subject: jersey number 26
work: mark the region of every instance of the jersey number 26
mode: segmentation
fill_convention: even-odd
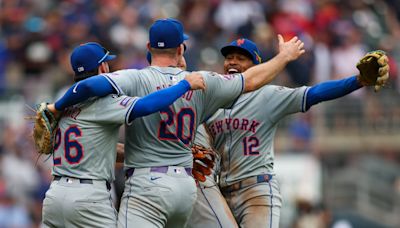
[[[76,139],[82,136],[82,131],[75,125],[71,125],[68,129],[66,129],[64,133],[62,133],[59,127],[56,131],[55,140],[54,151],[58,150],[61,144],[61,140],[64,140],[64,157],[66,161],[70,164],[76,164],[80,162],[83,157],[84,153],[84,151],[83,147]],[[62,157],[55,157],[53,153],[53,161],[55,166],[61,164]],[[71,135],[75,135],[75,139],[71,139]],[[74,151],[76,153],[71,153]]]

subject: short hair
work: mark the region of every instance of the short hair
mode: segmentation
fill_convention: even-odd
[[[98,75],[98,67],[92,70],[82,72],[78,74],[75,74],[74,79],[75,83],[76,82],[83,80],[92,76]]]
[[[150,51],[152,55],[156,54],[157,55],[166,55],[172,57],[174,57],[176,54],[178,47],[172,48],[165,48],[167,49],[152,48],[151,46],[149,51]]]

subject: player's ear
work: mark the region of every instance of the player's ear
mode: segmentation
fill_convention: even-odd
[[[146,46],[147,46],[147,50],[150,51],[151,48],[150,43],[148,40]]]
[[[181,43],[177,49],[177,52],[179,56],[182,56],[184,53],[184,47],[183,42],[182,45]]]
[[[98,73],[100,74],[105,73],[109,73],[109,66],[107,62],[102,62],[100,66],[99,64]]]

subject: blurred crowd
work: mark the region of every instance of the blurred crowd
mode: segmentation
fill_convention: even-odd
[[[276,54],[277,34],[282,34],[286,40],[297,34],[305,43],[307,53],[300,59],[288,65],[284,74],[275,83],[292,87],[314,84],[323,81],[342,78],[357,74],[356,63],[368,51],[378,49],[386,51],[390,58],[391,80],[386,93],[397,96],[400,89],[400,79],[397,66],[400,62],[400,17],[400,0],[362,0],[358,1],[338,0],[174,0],[167,1],[159,0],[64,0],[60,1],[44,0],[0,0],[0,103],[16,96],[30,106],[42,100],[52,101],[56,98],[58,91],[64,87],[72,84],[72,72],[69,62],[69,56],[72,49],[79,44],[95,40],[119,57],[111,65],[112,70],[127,68],[142,68],[147,66],[146,55],[147,29],[158,18],[173,17],[181,20],[190,38],[187,43],[188,48],[185,54],[189,70],[209,70],[222,72],[222,56],[219,52],[220,47],[239,37],[249,38],[256,42],[261,52],[264,62]],[[19,124],[17,128],[0,118],[0,227],[37,227],[41,218],[41,202],[52,178],[50,172],[51,162],[42,157],[38,158],[35,153],[30,135],[31,123]],[[312,136],[312,129],[310,125],[310,116],[304,115],[291,123],[288,128],[295,144],[302,148]],[[360,98],[372,96],[369,90],[361,90],[342,100],[343,104],[349,101],[357,108],[360,104]],[[381,115],[375,110],[366,110],[375,121]],[[393,105],[392,116],[400,116],[400,109]],[[33,113],[25,108],[27,113]]]

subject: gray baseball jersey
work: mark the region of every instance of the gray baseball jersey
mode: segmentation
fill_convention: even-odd
[[[240,227],[279,227],[280,210],[282,202],[277,178],[273,178],[266,182],[258,182],[260,175],[265,174],[273,174],[274,154],[273,142],[279,120],[289,114],[305,110],[305,95],[308,87],[292,89],[280,86],[267,85],[256,91],[242,95],[233,105],[231,109],[220,110],[207,121],[207,128],[214,139],[214,146],[220,150],[222,157],[220,179],[221,190],[234,216]],[[240,182],[244,185],[239,186],[234,184]],[[230,186],[234,190],[228,190]]]
[[[207,87],[205,91],[189,91],[180,99],[175,102],[168,108],[164,110],[142,118],[135,119],[133,122],[134,127],[127,127],[125,150],[125,167],[151,167],[168,166],[173,165],[187,167],[192,167],[192,157],[190,148],[197,126],[204,122],[206,118],[213,114],[218,108],[229,107],[232,103],[243,91],[243,78],[241,74],[235,75],[221,75],[209,72],[202,72]],[[168,67],[156,67],[152,66],[141,70],[123,70],[108,74],[106,76],[119,92],[132,96],[142,96],[158,90],[175,84],[183,79],[189,73],[178,68]]]
[[[42,218],[44,227],[115,227],[117,223],[117,213],[115,209],[106,182],[114,181],[114,170],[116,158],[116,147],[119,127],[124,123],[128,124],[128,117],[138,98],[123,96],[110,95],[100,99],[95,98],[71,107],[64,111],[63,116],[60,120],[56,134],[53,158],[54,164],[52,174],[56,176],[49,189],[43,202]]]
[[[197,128],[203,122],[219,108],[224,107],[229,107],[242,92],[243,88],[243,79],[241,75],[233,76],[223,76],[206,72],[202,72],[207,87],[206,91],[189,91],[167,108],[159,112],[133,121],[134,127],[126,128],[125,157],[125,168],[134,168],[133,175],[126,180],[124,193],[122,197],[118,218],[118,227],[125,227],[135,226],[142,227],[185,227],[194,205],[197,192],[196,185],[190,173],[186,168],[191,168],[193,160],[190,147]],[[145,95],[160,89],[171,86],[180,81],[189,73],[178,68],[168,67],[148,67],[141,70],[124,70],[111,74],[106,75],[110,82],[119,92],[134,96]],[[156,168],[167,167],[168,172],[164,173],[156,172]]]
[[[265,173],[269,174],[273,174],[274,153],[274,138],[278,122],[285,116],[292,113],[300,112],[305,110],[305,104],[304,100],[307,87],[302,87],[294,89],[278,86],[267,85],[256,91],[242,95],[234,104],[231,109],[220,110],[207,121],[207,128],[214,140],[214,146],[221,152],[222,160],[221,164],[220,185],[223,187],[237,182],[245,178]]]
[[[114,170],[116,158],[116,146],[118,138],[119,127],[124,123],[128,124],[128,116],[138,98],[124,96],[110,95],[101,99],[95,98],[71,107],[64,111],[63,116],[59,122],[59,127],[56,132],[55,145],[55,149],[53,155],[54,164],[52,174],[59,176],[65,176],[86,179],[90,179],[105,180],[111,182],[114,180]]]

